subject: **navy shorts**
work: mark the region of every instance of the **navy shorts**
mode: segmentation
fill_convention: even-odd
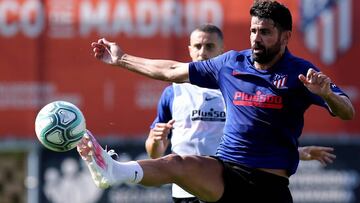
[[[265,203],[269,202],[284,203],[291,203],[293,202],[291,194],[288,186],[289,182],[288,178],[283,177],[255,169],[244,166],[231,163],[220,160],[216,157],[213,157],[219,160],[222,164],[224,168],[223,174],[224,184],[224,192],[220,200],[216,201],[219,203],[239,202],[246,203]]]

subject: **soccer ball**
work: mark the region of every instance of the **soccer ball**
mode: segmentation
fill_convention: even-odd
[[[41,109],[37,115],[35,122],[35,130],[37,137],[42,144],[47,148],[51,150],[59,152],[63,152],[68,151],[76,147],[77,143],[80,141],[86,130],[85,118],[80,110],[74,104],[64,101],[55,101],[48,104]]]

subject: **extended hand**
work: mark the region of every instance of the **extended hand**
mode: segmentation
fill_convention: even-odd
[[[322,97],[326,97],[328,95],[332,92],[330,88],[331,79],[326,75],[321,72],[316,72],[314,69],[310,68],[307,73],[306,77],[302,74],[301,73],[298,77],[303,84],[307,87],[307,89],[313,93],[318,95]]]
[[[306,146],[304,147],[299,147],[298,152],[299,150],[300,159],[303,160],[315,160],[319,161],[322,165],[326,166],[328,164],[333,163],[333,162],[336,157],[337,156],[332,153],[334,149],[330,147],[312,146]]]
[[[103,39],[99,39],[98,42],[94,42],[90,44],[93,48],[94,56],[98,59],[108,64],[115,65],[116,65],[117,61],[124,55],[124,53],[121,49],[116,43],[107,41],[105,38],[101,38]]]

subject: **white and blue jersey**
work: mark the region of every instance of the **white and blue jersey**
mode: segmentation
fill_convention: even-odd
[[[178,84],[174,83],[166,88],[165,89],[160,98],[158,105],[157,116],[151,127],[152,129],[156,123],[166,123],[172,119],[175,120],[171,134],[171,148],[172,152],[181,155],[215,155],[216,151],[221,139],[225,122],[226,114],[224,101],[220,91],[217,89],[212,89],[202,88],[188,83]],[[172,192],[173,197],[179,198],[183,198],[194,197],[173,183]]]
[[[173,83],[172,85],[167,87],[163,92],[158,103],[156,119],[152,123],[151,127],[152,129],[156,123],[166,123],[172,119],[176,120],[175,121],[170,137],[171,141],[171,148],[172,152],[182,155],[215,155],[218,146],[223,133],[226,115],[224,101],[220,91],[216,89],[211,89],[203,88],[187,83],[179,84]]]
[[[309,68],[318,69],[308,61],[294,56],[287,50],[282,58],[271,68],[267,70],[257,70],[253,65],[251,50],[238,51],[230,51],[210,60],[190,63],[189,68],[189,74],[190,82],[201,87],[214,88],[219,88],[225,100],[227,112],[227,117],[223,136],[216,155],[222,160],[240,164],[255,168],[286,169],[291,176],[296,170],[299,162],[298,145],[298,139],[302,132],[304,121],[303,114],[312,103],[329,109],[322,98],[310,92],[298,78],[299,73],[306,75]],[[332,83],[331,88],[337,94],[345,94]]]

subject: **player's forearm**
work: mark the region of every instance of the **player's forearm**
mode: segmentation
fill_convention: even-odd
[[[162,141],[156,142],[153,140],[151,140],[147,139],[146,142],[145,146],[148,156],[153,159],[161,157],[165,154],[164,153],[165,150],[162,143],[159,143]]]
[[[355,115],[355,111],[353,106],[351,102],[347,97],[339,95],[332,93],[331,93],[328,95],[323,97],[329,106],[333,114],[344,120],[349,120],[353,119]]]
[[[147,139],[146,138],[145,146],[147,153],[149,156],[150,157],[154,159],[154,158],[158,158],[163,156],[166,150],[167,145],[161,140],[155,140],[153,137],[152,132],[151,130]]]
[[[188,82],[188,64],[170,60],[162,60],[148,59],[134,56],[126,54],[125,53],[122,57],[117,60],[117,65],[121,66],[129,70],[146,76],[154,79],[166,81],[177,82]]]

